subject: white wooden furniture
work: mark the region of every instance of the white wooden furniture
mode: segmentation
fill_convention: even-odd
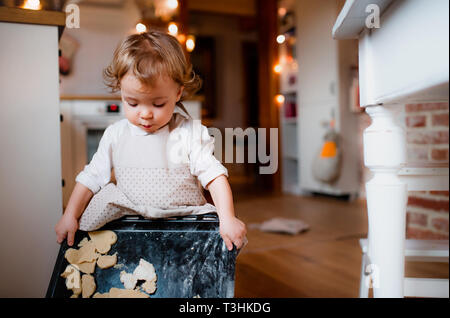
[[[365,131],[363,136],[365,165],[372,171],[373,177],[366,185],[369,227],[367,253],[372,270],[371,279],[378,283],[374,287],[374,297],[403,297],[411,294],[409,289],[418,287],[421,282],[405,281],[404,277],[405,247],[405,218],[407,198],[407,191],[432,190],[448,190],[448,167],[429,167],[423,166],[407,167],[405,132],[401,124],[396,121],[402,105],[408,103],[448,101],[449,55],[448,31],[449,17],[447,0],[398,0],[394,1],[380,0],[347,0],[333,28],[332,35],[337,39],[359,39],[359,49],[360,105],[365,107],[372,120],[372,124]],[[372,14],[376,14],[377,10],[380,15],[379,24],[376,28],[376,20],[366,20]]]
[[[283,68],[280,77],[281,94],[285,95],[286,103],[280,110],[282,173],[283,191],[297,194],[314,192],[338,196],[345,195],[356,197],[359,191],[359,179],[358,170],[354,168],[359,165],[358,139],[357,139],[358,115],[350,111],[349,102],[349,90],[351,83],[352,67],[357,66],[357,40],[339,42],[334,40],[329,32],[339,11],[338,2],[326,0],[297,0],[279,2],[293,13],[292,25],[280,25],[280,33],[285,33],[294,37],[293,50],[294,55],[291,60],[286,51],[287,43],[280,45],[280,63]],[[333,117],[336,131],[341,137],[342,162],[340,178],[333,184],[322,182],[313,177],[312,166],[323,143],[323,138]],[[291,101],[296,102],[296,117],[286,117],[286,108]],[[286,42],[291,41],[287,37]]]
[[[61,164],[59,104],[58,29],[65,24],[65,14],[60,12],[52,12],[0,7],[0,137],[1,158],[0,163],[0,212],[1,216],[0,229],[0,297],[44,297],[49,283],[59,247],[56,241],[54,227],[62,213]]]
[[[416,262],[438,262],[449,263],[449,246],[448,241],[438,240],[421,240],[409,239],[405,241],[405,261]],[[411,278],[405,277],[404,284],[404,296],[409,297],[449,297],[448,280],[435,278]],[[360,239],[360,244],[363,254],[361,266],[360,289],[359,294],[360,298],[367,298],[369,293],[369,286],[377,286],[379,282],[371,281],[373,272],[376,268],[372,266],[368,254],[368,239]]]

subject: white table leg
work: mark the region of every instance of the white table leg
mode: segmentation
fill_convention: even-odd
[[[366,185],[366,190],[368,211],[369,233],[368,255],[371,262],[369,265],[372,272],[373,291],[374,297],[403,297],[404,271],[405,218],[407,198],[407,185],[401,181],[397,175],[400,168],[406,163],[406,153],[405,132],[396,122],[397,109],[385,106],[372,106],[366,108],[366,112],[371,116],[372,123],[364,132],[363,140],[364,144],[364,158],[365,164],[373,173],[373,177]]]

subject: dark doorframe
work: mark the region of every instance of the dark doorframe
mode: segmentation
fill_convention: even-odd
[[[276,38],[278,32],[277,13],[277,0],[256,0],[257,7],[258,33],[259,76],[259,127],[267,129],[266,135],[269,137],[269,128],[278,128],[278,145],[281,145],[280,139],[279,112],[277,105],[275,103],[275,97],[279,90],[278,78],[273,71],[273,67],[278,59],[278,48]],[[262,180],[266,189],[270,189],[277,193],[281,192],[281,150],[278,146],[278,169],[276,173],[271,175],[262,175]],[[267,138],[266,149],[269,149],[269,138]]]

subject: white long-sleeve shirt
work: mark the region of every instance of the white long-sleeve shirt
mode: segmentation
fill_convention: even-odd
[[[206,127],[200,124],[200,121],[193,121],[180,107],[176,106],[174,112],[174,116],[179,115],[171,124],[176,126],[171,128],[171,135],[169,139],[177,143],[177,149],[185,153],[185,156],[180,156],[184,163],[188,163],[192,175],[196,176],[204,188],[213,180],[220,175],[228,176],[227,169],[213,156],[214,146],[214,138],[210,136]],[[88,188],[95,194],[106,185],[110,182],[113,165],[113,152],[114,148],[125,129],[129,128],[132,135],[137,136],[145,136],[151,134],[134,125],[126,119],[123,119],[107,127],[100,141],[99,146],[90,163],[76,176],[76,181],[82,184]],[[154,161],[161,160],[159,156],[155,156]],[[154,132],[152,137],[159,136],[158,132]],[[144,159],[150,161],[154,159],[150,157]]]

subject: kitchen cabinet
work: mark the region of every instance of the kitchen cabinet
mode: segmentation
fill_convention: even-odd
[[[61,162],[60,141],[59,90],[58,47],[58,30],[64,26],[66,14],[59,12],[35,11],[16,8],[0,7],[0,106],[1,110],[0,121],[0,147],[1,151],[0,170],[0,200],[1,204],[0,241],[0,250],[2,261],[0,265],[0,297],[44,297],[52,272],[58,249],[54,228],[62,213]]]

